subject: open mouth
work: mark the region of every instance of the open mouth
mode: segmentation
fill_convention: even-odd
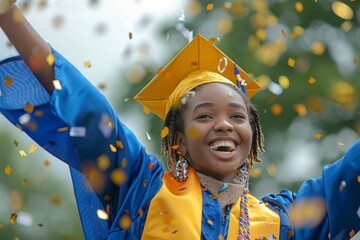
[[[219,152],[233,152],[236,148],[236,144],[232,141],[223,140],[221,141],[216,141],[212,143],[209,145],[210,149]]]

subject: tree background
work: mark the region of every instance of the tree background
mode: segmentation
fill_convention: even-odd
[[[20,1],[27,17],[35,22],[40,18],[47,19],[48,28],[42,31],[42,36],[55,35],[49,41],[75,64],[107,97],[123,121],[133,130],[150,153],[165,161],[159,154],[162,123],[154,114],[143,112],[142,107],[132,99],[142,87],[146,85],[159,69],[175,56],[187,43],[188,32],[200,33],[207,38],[220,37],[216,45],[263,86],[263,90],[252,99],[259,111],[264,132],[266,153],[262,155],[263,163],[255,166],[251,174],[251,192],[259,198],[270,191],[276,193],[285,187],[295,191],[306,178],[320,176],[322,167],[333,162],[341,156],[358,137],[360,131],[359,104],[356,96],[359,91],[360,51],[360,5],[358,0],[340,1],[319,0],[315,1],[203,1],[191,0],[178,3],[172,2],[164,8],[159,1],[136,0],[129,4],[91,0],[83,1],[84,5],[77,5],[77,1]],[[65,165],[40,149],[17,129],[10,126],[2,116],[0,122],[0,239],[83,239],[81,228],[72,192],[70,178]],[[96,18],[97,14],[109,12],[109,8],[119,8],[124,12],[134,10],[120,26],[114,24],[119,15],[112,14]],[[60,37],[59,31],[70,31],[72,38]],[[93,66],[89,69],[83,66],[84,60],[91,60]],[[111,38],[110,42],[104,41],[115,32],[121,32],[121,36]],[[13,225],[9,221],[13,212],[19,216]],[[12,49],[4,39],[1,49]],[[110,65],[108,58],[116,54],[115,63]],[[105,64],[113,70],[101,68],[101,64]],[[85,35],[89,28],[92,35]],[[27,156],[20,156],[23,150]]]

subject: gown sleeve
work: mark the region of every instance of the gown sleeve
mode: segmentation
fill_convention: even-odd
[[[147,154],[132,132],[120,121],[104,96],[71,64],[57,52],[53,50],[55,58],[54,68],[55,78],[60,83],[51,95],[48,94],[20,57],[11,58],[0,62],[0,111],[9,121],[27,134],[44,149],[69,165],[76,199],[83,229],[86,239],[106,239],[112,230],[121,231],[118,223],[113,224],[125,210],[127,215],[134,221],[140,217],[139,209],[147,205],[154,194],[160,189],[163,172],[161,164],[155,157]],[[97,210],[106,210],[109,215],[109,220],[102,220],[97,215]]]
[[[281,220],[280,239],[334,239],[338,240],[349,239],[360,230],[360,139],[351,146],[344,156],[334,163],[323,167],[322,176],[318,178],[310,179],[304,182],[296,194],[293,193],[288,190],[284,190],[277,195],[271,194],[264,197],[262,201],[267,202],[270,208],[279,214]],[[294,207],[300,211],[293,211]]]

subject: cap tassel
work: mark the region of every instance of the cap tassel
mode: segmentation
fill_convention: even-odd
[[[247,93],[245,87],[247,84],[245,80],[241,78],[240,72],[236,65],[235,64],[234,71],[235,76],[236,74],[237,79],[236,84],[237,82],[237,85],[246,96],[247,96]]]

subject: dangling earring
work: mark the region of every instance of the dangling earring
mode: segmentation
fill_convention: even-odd
[[[180,155],[180,159],[176,162],[175,169],[173,173],[176,180],[176,181],[181,182],[185,181],[187,179],[188,175],[188,162],[184,157],[182,154],[178,154]]]

